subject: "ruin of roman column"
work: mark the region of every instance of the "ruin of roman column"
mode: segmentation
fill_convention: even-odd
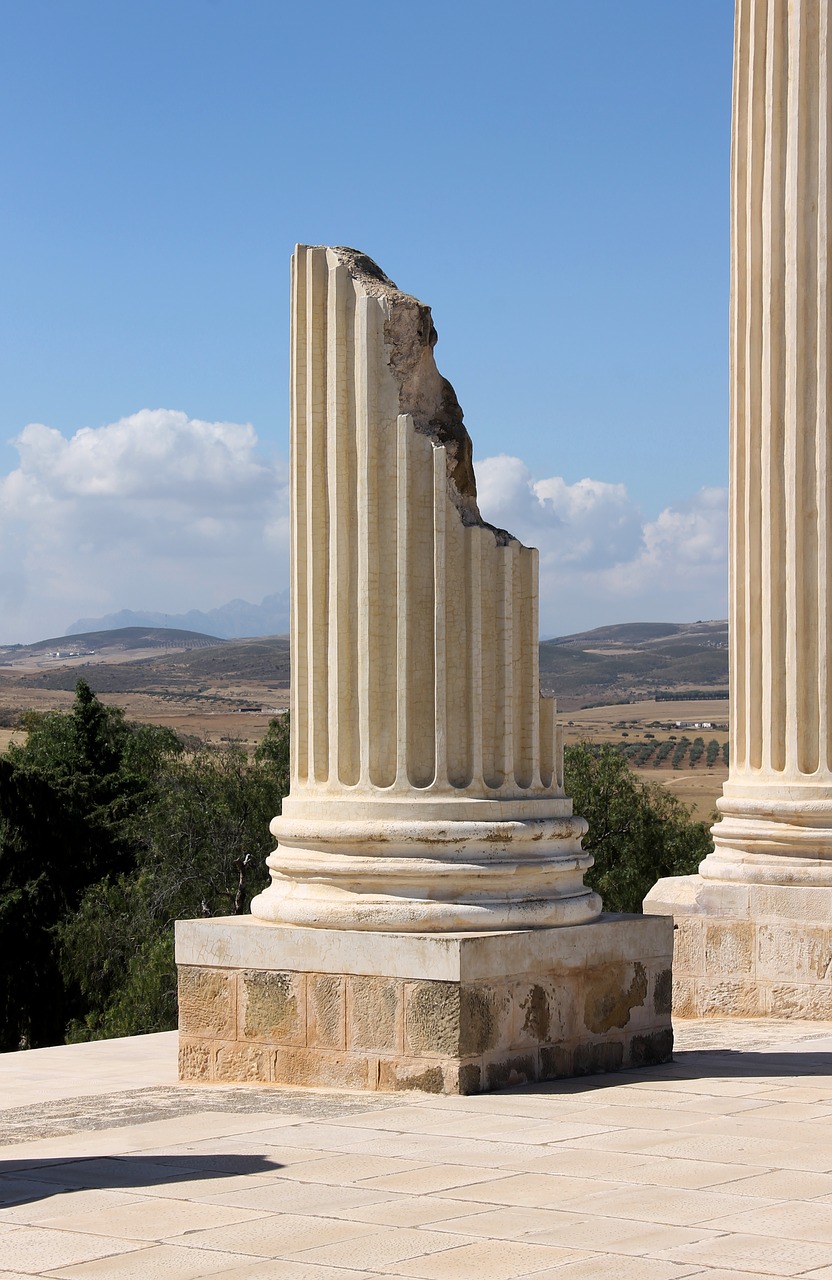
[[[663,1060],[670,1054],[670,921],[601,915],[601,900],[583,881],[593,859],[580,846],[586,826],[564,791],[562,735],[552,697],[541,697],[538,662],[538,553],[484,520],[478,509],[471,443],[456,395],[434,364],[435,331],[429,307],[399,290],[368,257],[351,249],[298,246],[293,259],[291,365],[291,786],[271,829],[278,845],[268,861],[272,879],[247,918],[178,922],[182,1078],[279,1080],[292,1083],[473,1092],[507,1083]]]
[[[272,884],[252,905],[253,915],[284,923],[369,929],[462,930],[579,923],[598,917],[601,901],[582,882],[592,858],[580,849],[586,826],[564,793],[562,741],[552,698],[539,696],[536,551],[483,521],[478,510],[470,440],[452,387],[436,370],[430,310],[397,289],[369,259],[350,250],[299,247],[293,259],[291,474],[292,500],[292,788],[271,828],[279,846],[270,861]]]
[[[730,768],[713,833],[714,851],[701,863],[699,876],[661,881],[646,899],[645,910],[671,910],[677,917],[676,983],[679,1013],[733,1012],[832,1017],[832,993],[826,977],[832,956],[828,927],[832,921],[832,606],[828,591],[832,527],[829,400],[830,33],[828,0],[737,0],[735,36],[731,216],[730,679]]]

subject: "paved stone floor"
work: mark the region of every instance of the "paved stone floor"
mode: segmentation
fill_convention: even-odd
[[[0,1280],[35,1276],[199,1280],[356,1280],[378,1276],[419,1280],[557,1280],[792,1277],[832,1280],[832,1024],[755,1022],[678,1023],[676,1060],[667,1066],[464,1099],[420,1095],[355,1095],[256,1087],[178,1086],[175,1077],[175,1035],[160,1035],[0,1056]]]

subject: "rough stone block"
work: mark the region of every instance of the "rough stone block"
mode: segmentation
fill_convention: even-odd
[[[755,981],[721,981],[710,977],[699,984],[696,1016],[705,1017],[753,1017],[762,1016],[765,1011],[763,990]],[[678,1015],[680,1010],[674,1010]]]
[[[624,1058],[624,1042],[615,1040],[603,1040],[595,1043],[583,1042],[575,1046],[572,1057],[572,1069],[570,1074],[577,1076],[599,1074],[618,1070],[622,1067]]]
[[[305,1042],[305,975],[289,972],[272,972],[257,970],[244,970],[240,975],[238,995],[238,1014],[239,1036],[242,1040],[289,1046],[303,1046]]]
[[[277,1049],[274,1078],[282,1084],[301,1086],[340,1088],[358,1090],[376,1090],[378,1083],[377,1061],[367,1056],[323,1050],[295,1049]]]
[[[675,921],[674,932],[673,969],[678,975],[699,976],[704,973],[705,955],[705,927],[702,917],[680,917]]]
[[[361,1049],[380,1053],[401,1050],[403,1034],[403,983],[383,977],[350,977],[347,981],[347,1043],[350,1049]]]
[[[583,1003],[583,975],[576,973],[564,977],[516,983],[511,992],[511,1004],[513,1012],[513,1022],[510,1040],[513,1047],[521,1048],[561,1042],[577,1035]]]
[[[670,983],[671,920],[657,917],[650,922],[652,931],[665,937],[664,956],[640,962],[630,954],[641,927],[637,918],[623,918],[618,959],[587,969],[596,937],[604,956],[615,956],[617,923],[613,918],[579,928],[538,930],[508,935],[404,936],[407,965],[424,962],[425,977],[384,972],[396,935],[352,933],[351,964],[375,965],[377,972],[332,971],[333,954],[340,964],[347,951],[342,938],[331,952],[332,932],[272,929],[259,923],[224,922],[215,966],[181,964],[183,1011],[181,1069],[182,1079],[274,1083],[330,1089],[402,1091],[467,1095],[539,1079],[554,1079],[613,1070],[626,1063],[658,1061],[665,1042],[653,1033],[670,1027],[666,993]],[[300,933],[317,935],[298,942],[310,957],[316,946],[319,968],[295,969],[289,955],[289,941]],[[474,980],[444,976],[457,970],[471,941],[477,968],[492,975]],[[194,922],[185,933],[187,955],[199,956],[204,922]],[[236,938],[246,959],[257,963],[233,964]],[[560,967],[562,958],[583,956],[584,965]],[[271,933],[276,956],[284,963],[268,965]],[[529,944],[524,973],[523,966],[523,939]]]
[[[652,979],[653,992],[652,997],[652,1009],[654,1016],[658,1019],[666,1018],[671,1014],[673,987],[673,968],[667,967],[654,972]]]
[[[832,984],[815,984],[772,984],[770,990],[770,1012],[773,1017],[793,1017],[825,1021],[832,1020]]]
[[[823,982],[829,979],[832,972],[832,933],[821,926],[799,925],[787,921],[776,924],[759,924],[757,931],[757,973],[759,977],[791,981]]]
[[[524,1053],[510,1053],[489,1059],[485,1065],[486,1083],[488,1091],[537,1082],[539,1075],[538,1056],[536,1050]]]
[[[307,1046],[342,1050],[346,1045],[346,983],[344,978],[328,974],[309,974],[307,980]]]
[[[705,928],[705,972],[711,979],[716,975],[750,975],[754,972],[755,954],[755,927],[752,922],[733,920],[721,921],[708,921]]]
[[[494,1049],[510,1047],[511,1021],[510,996],[507,987],[487,984],[477,984],[472,986],[463,986],[461,990],[459,1051],[462,1056],[480,1055]]]
[[[232,1042],[218,1044],[215,1049],[213,1076],[216,1081],[262,1083],[274,1080],[274,1051],[260,1045]]]
[[[673,1046],[673,1032],[671,1028],[664,1028],[646,1034],[633,1036],[626,1047],[624,1058],[625,1065],[638,1067],[661,1064],[670,1060],[672,1056]]]
[[[191,1041],[180,1038],[178,1064],[179,1079],[183,1081],[197,1081],[204,1082],[211,1079],[212,1069],[212,1047],[211,1042],[204,1040]]]
[[[573,1076],[573,1046],[565,1044],[555,1044],[542,1047],[539,1052],[539,1077],[540,1081],[566,1078]]]
[[[184,1035],[200,1038],[233,1040],[235,1036],[236,1006],[236,974],[221,969],[180,966],[178,976],[179,1028]]]
[[[637,961],[631,965],[609,965],[602,968],[589,970],[585,976],[585,988],[583,1017],[585,1029],[594,1034],[605,1034],[614,1028],[623,1029],[631,1021],[631,1012],[634,1008],[645,1005],[648,992],[648,977],[644,965]]]
[[[454,1064],[447,1064],[429,1060],[409,1060],[404,1062],[383,1059],[379,1061],[378,1078],[378,1089],[384,1091],[419,1091],[435,1094],[442,1094],[447,1091],[455,1093],[455,1089],[447,1090],[446,1085],[450,1067],[451,1076],[458,1075],[458,1068],[454,1072]]]
[[[700,1012],[699,1008],[698,985],[696,980],[684,977],[679,978],[674,975],[672,982],[672,1010],[675,1016],[682,1018],[691,1018],[698,1017]]]
[[[461,1006],[461,992],[459,983],[427,981],[421,983],[407,984],[405,988],[405,1052],[414,1056],[429,1055],[458,1055],[460,1050]]]

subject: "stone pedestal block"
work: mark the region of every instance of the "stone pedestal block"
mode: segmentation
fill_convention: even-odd
[[[428,934],[294,928],[243,917],[178,922],[177,940],[180,992],[180,1078],[191,1081],[251,1082],[382,1091],[415,1089],[438,1093],[473,1094],[515,1084],[581,1075],[667,1061],[673,1048],[670,1016],[672,923],[662,916],[604,916],[589,924],[527,931],[451,934]]]
[[[667,878],[659,882],[645,899],[644,911],[674,917],[673,1010],[680,1017],[744,1016],[832,1020],[832,888],[795,885],[770,885],[718,883],[696,876]]]

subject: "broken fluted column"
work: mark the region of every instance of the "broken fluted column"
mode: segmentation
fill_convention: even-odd
[[[739,0],[736,11],[732,199],[731,404],[730,770],[713,833],[715,846],[695,877],[660,882],[647,898],[646,910],[671,910],[683,924],[676,965],[679,1012],[714,1012],[715,987],[731,978],[721,1012],[791,1014],[832,1017],[832,992],[826,979],[832,957],[832,603],[829,590],[832,507],[830,502],[829,231],[830,199],[830,41],[828,0]]]
[[[309,926],[410,930],[481,930],[581,923],[596,918],[602,905],[581,878],[593,859],[580,848],[585,825],[563,791],[562,740],[552,699],[539,696],[536,552],[479,517],[469,438],[453,388],[437,371],[432,351],[436,338],[429,308],[398,290],[370,259],[351,250],[299,246],[293,259],[291,480],[292,488],[292,788],[271,828],[280,845],[269,860],[273,884],[251,906],[259,918]]]
[[[430,309],[397,289],[372,261],[353,250],[298,247],[293,260],[291,480],[292,506],[292,772],[290,793],[271,829],[279,844],[270,858],[271,885],[253,901],[252,916],[178,922],[180,1075],[187,1080],[244,1080],[372,1090],[409,1089],[461,1093],[667,1060],[672,1048],[670,1014],[672,923],[664,918],[600,916],[601,901],[582,881],[592,858],[580,848],[586,826],[563,791],[562,743],[551,699],[539,697],[536,552],[482,521],[477,505],[470,442],[453,388],[436,370]]]

